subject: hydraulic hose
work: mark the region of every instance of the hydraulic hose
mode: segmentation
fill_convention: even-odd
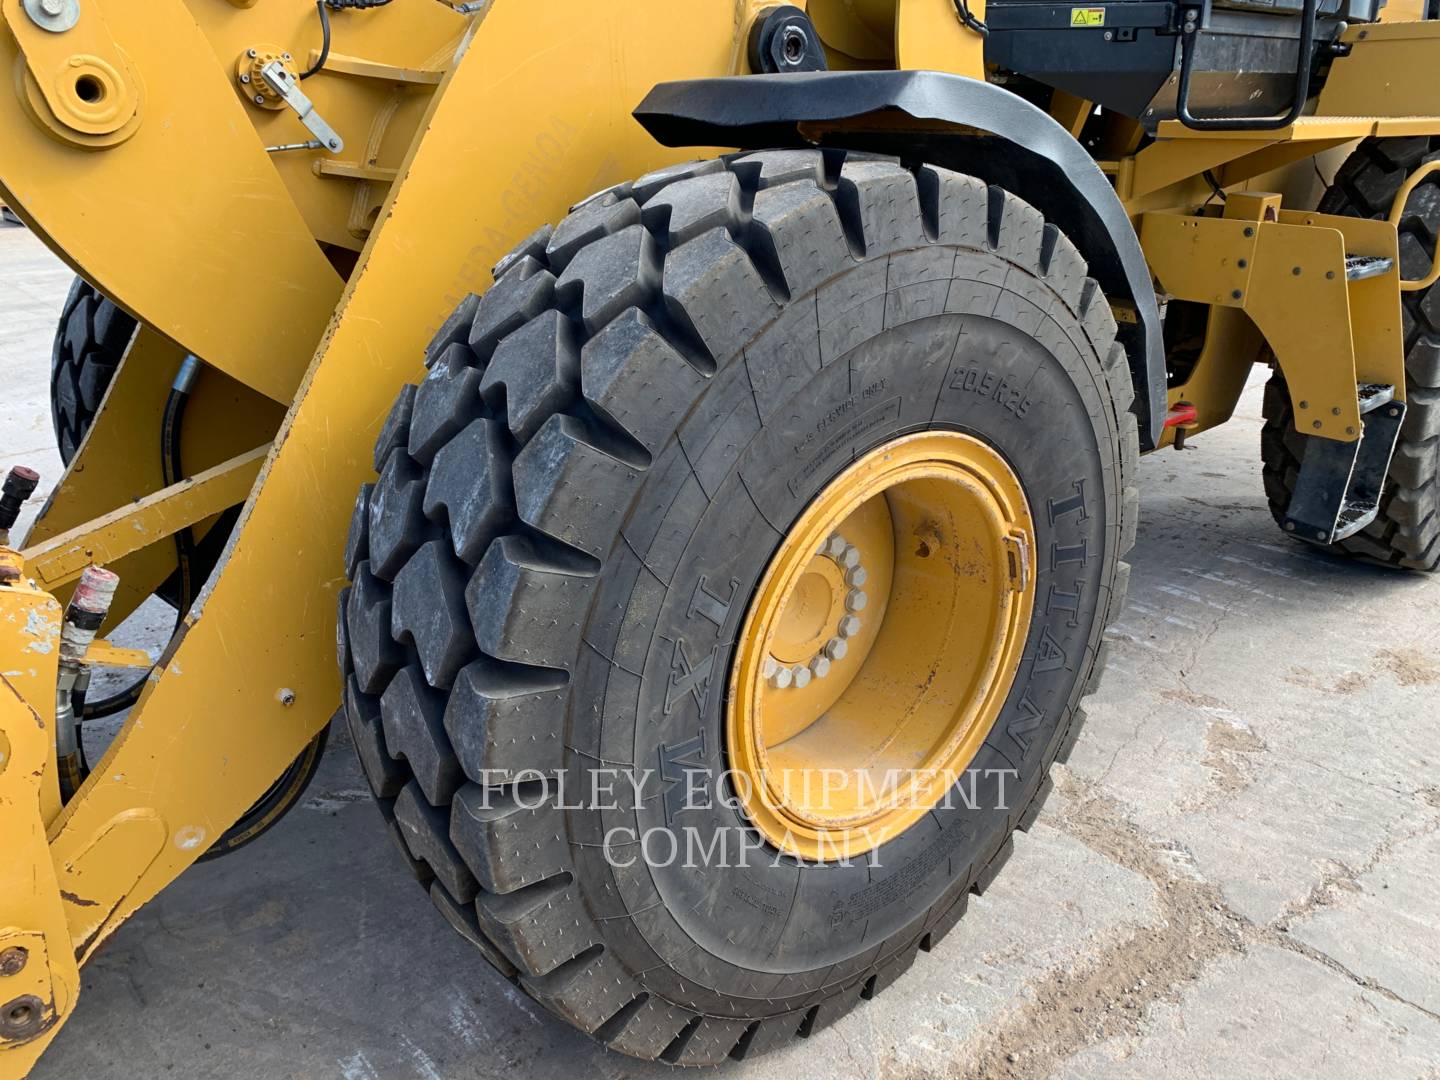
[[[169,487],[184,478],[180,438],[185,409],[203,364],[193,356],[187,356],[180,366],[166,401],[161,424],[161,460],[163,485]],[[178,588],[175,633],[179,630],[194,599],[194,565],[196,558],[196,547],[192,530],[186,526],[175,534]],[[119,692],[93,702],[85,701],[77,705],[76,714],[84,721],[99,719],[114,715],[135,705],[149,677],[148,673]]]

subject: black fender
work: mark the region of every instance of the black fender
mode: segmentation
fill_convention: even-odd
[[[734,76],[662,83],[654,88],[633,114],[655,140],[666,146],[725,146],[746,149],[817,146],[879,151],[955,169],[1004,187],[1033,205],[1072,239],[1110,299],[1129,300],[1137,321],[1119,324],[1135,385],[1141,450],[1156,448],[1167,411],[1165,364],[1160,315],[1148,266],[1133,225],[1106,175],[1070,133],[1042,110],[1003,88],[963,76],[927,71],[853,71]]]

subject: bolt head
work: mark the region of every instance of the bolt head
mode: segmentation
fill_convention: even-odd
[[[849,586],[858,588],[866,584],[868,577],[868,571],[862,566],[856,566],[846,572],[845,578],[846,584]]]
[[[778,663],[773,656],[767,655],[762,663],[761,670],[761,677],[768,680],[775,674],[779,667]]]
[[[843,555],[848,545],[838,533],[830,536],[827,540],[822,548],[822,554],[837,560]]]
[[[28,960],[28,951],[25,947],[16,946],[0,951],[0,977],[7,977],[15,975],[23,970]]]
[[[852,545],[848,545],[839,557],[838,561],[841,566],[847,569],[852,569],[860,564],[860,552],[858,548]]]
[[[242,84],[248,85],[251,81],[251,76],[247,73],[240,75],[239,80]]]
[[[845,605],[847,610],[853,613],[857,613],[863,611],[868,603],[868,596],[863,590],[857,589],[851,589],[847,595],[845,601]]]
[[[63,0],[40,0],[40,9],[47,15],[54,17],[61,15],[64,10],[64,4]]]
[[[296,695],[292,689],[288,688],[282,688],[277,694],[277,699],[282,706],[289,707],[295,703]]]
[[[265,104],[265,98],[263,94],[256,94],[254,99],[257,104]]]
[[[810,683],[812,678],[812,674],[809,668],[797,664],[792,670],[793,678],[793,685],[798,689],[802,689]]]
[[[793,678],[793,671],[789,666],[779,667],[767,680],[770,686],[775,689],[786,689],[792,684]]]
[[[829,640],[824,647],[824,654],[832,661],[842,660],[848,651],[848,643],[842,638],[835,637]]]
[[[838,633],[841,638],[847,638],[855,636],[859,632],[861,625],[861,619],[852,615],[842,617],[837,627]]]
[[[831,665],[831,660],[823,654],[812,659],[809,666],[809,670],[814,677],[823,679],[830,673]]]

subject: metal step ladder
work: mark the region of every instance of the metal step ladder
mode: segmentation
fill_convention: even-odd
[[[1366,383],[1356,387],[1363,428],[1359,438],[1350,442],[1306,435],[1299,477],[1290,503],[1285,528],[1302,539],[1329,545],[1361,531],[1376,519],[1384,483],[1395,449],[1407,407],[1395,398],[1395,386]],[[1389,266],[1362,274],[1363,278],[1388,272]],[[1347,277],[1350,270],[1354,257],[1347,257]],[[1390,263],[1386,258],[1372,261]]]

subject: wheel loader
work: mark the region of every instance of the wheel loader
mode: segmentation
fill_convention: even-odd
[[[0,200],[77,273],[52,357],[54,425],[66,468],[22,539],[8,537],[41,478],[16,467],[0,499],[0,1077],[24,1077],[77,1005],[81,969],[133,913],[193,864],[254,841],[298,802],[340,711],[401,862],[480,957],[558,1017],[621,1053],[682,1065],[721,1064],[816,1035],[937,949],[1036,818],[1081,729],[1128,582],[1142,452],[1203,447],[1203,432],[1229,420],[1255,364],[1271,368],[1260,445],[1269,508],[1295,543],[1405,571],[1440,565],[1440,310],[1431,304],[1440,213],[1440,28],[1434,5],[1380,0],[852,0],[581,3],[577,0],[0,0]],[[153,654],[114,643],[111,633],[153,596],[173,608],[173,631]],[[104,716],[124,717],[108,747],[94,737]]]

